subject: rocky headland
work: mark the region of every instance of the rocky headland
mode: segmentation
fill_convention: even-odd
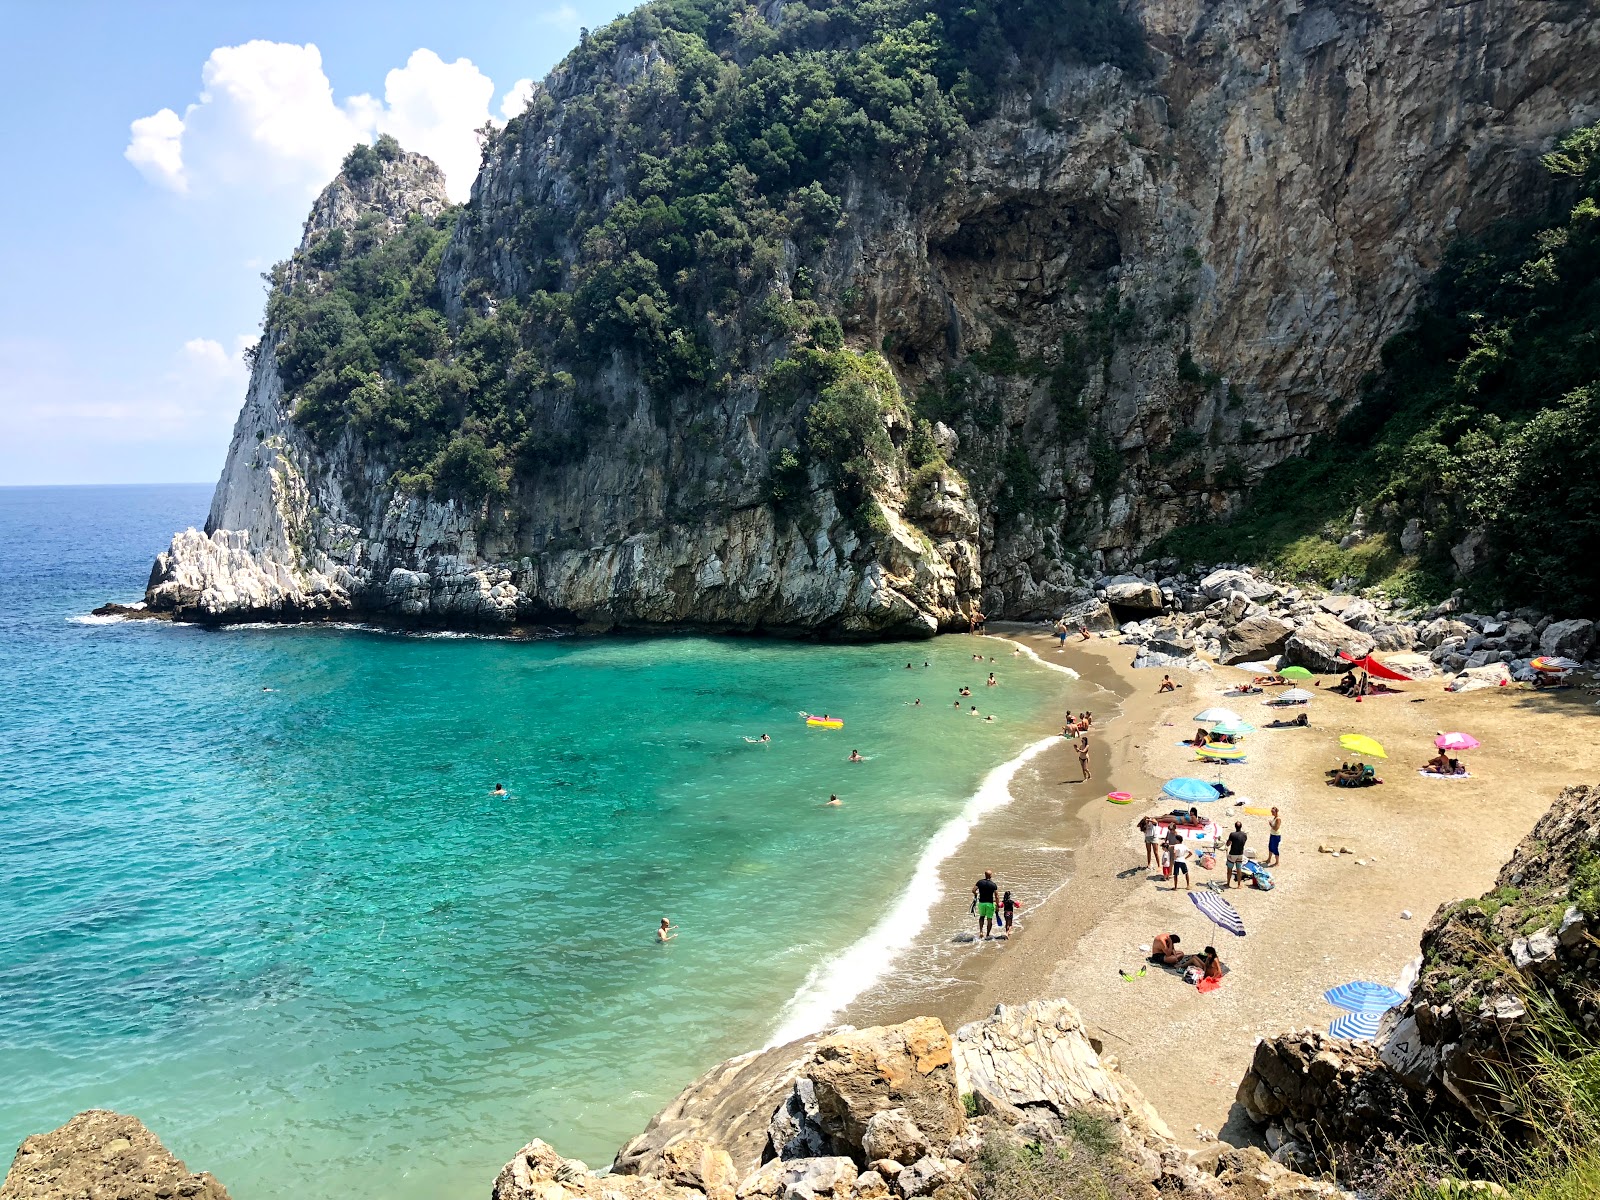
[[[451,210],[433,164],[390,143],[354,156],[316,203],[298,250],[278,271],[246,398],[205,528],[179,533],[150,574],[148,608],[198,622],[305,620],[338,615],[448,626],[554,622],[874,637],[963,628],[974,611],[1010,618],[1054,617],[1175,527],[1231,514],[1261,474],[1340,423],[1385,341],[1402,327],[1446,245],[1558,187],[1538,164],[1556,137],[1600,113],[1600,25],[1581,1],[1340,4],[1175,0],[1104,13],[1092,54],[1065,19],[1044,23],[1058,44],[1012,29],[880,58],[875,33],[777,2],[689,35],[651,5],[590,36],[539,88],[528,110],[490,138],[470,204]],[[841,149],[783,149],[798,114],[752,112],[759,138],[696,106],[716,62],[729,109],[777,103],[751,81],[811,54],[836,54]],[[918,122],[875,114],[876,95],[852,90],[857,70],[924,98]],[[721,137],[745,158],[709,179],[704,154]]]

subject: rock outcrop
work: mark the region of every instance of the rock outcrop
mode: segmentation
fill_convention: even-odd
[[[1047,62],[1014,83],[944,164],[937,189],[896,190],[863,169],[841,183],[838,225],[819,243],[795,233],[774,251],[771,284],[719,315],[707,336],[729,367],[720,381],[667,396],[621,348],[600,367],[557,371],[529,403],[562,417],[580,408],[600,435],[512,474],[506,495],[481,501],[429,498],[403,482],[385,446],[353,434],[314,444],[282,385],[280,329],[267,328],[205,531],[180,534],[151,574],[149,606],[190,621],[289,620],[343,613],[422,623],[503,625],[544,620],[881,636],[963,627],[975,608],[993,617],[1052,616],[1089,594],[1088,571],[1120,568],[1170,528],[1231,512],[1252,480],[1336,422],[1386,338],[1399,329],[1449,237],[1485,227],[1541,181],[1536,159],[1553,137],[1600,111],[1600,24],[1581,0],[1276,4],[1262,0],[1147,0],[1133,6],[1153,65],[1149,73]],[[523,262],[509,249],[527,228],[566,221],[602,166],[604,208],[625,200],[637,150],[619,138],[575,151],[580,128],[623,89],[674,91],[678,74],[660,43],[625,41],[556,70],[529,111],[490,139],[471,204],[457,224],[438,275],[442,309],[454,320],[526,294],[549,260]],[[817,463],[799,471],[790,509],[774,500],[771,465],[802,439],[806,409],[771,405],[761,381],[782,347],[758,328],[757,306],[805,297],[841,322],[844,344],[887,366],[901,395],[943,394],[931,437],[945,465],[887,471],[874,496],[882,521],[856,522]],[[415,156],[398,156],[363,178],[339,177],[315,204],[299,262],[340,231],[378,239],[445,204],[439,175]],[[898,450],[913,431],[902,399],[886,406],[883,431]],[[1110,603],[1158,609],[1161,598],[1132,585]],[[750,20],[783,24],[786,6],[769,3]],[[562,277],[577,249],[566,245],[550,269]]]
[[[21,1145],[0,1189],[0,1200],[229,1200],[224,1186],[208,1173],[191,1173],[138,1119],[106,1110],[88,1110],[54,1131],[28,1137]]]
[[[1237,1098],[1252,1119],[1271,1128],[1290,1147],[1285,1156],[1305,1167],[1341,1159],[1352,1166],[1370,1159],[1375,1140],[1417,1138],[1438,1127],[1465,1129],[1462,1150],[1469,1158],[1473,1131],[1491,1127],[1514,1138],[1537,1136],[1519,1122],[1517,1105],[1504,1106],[1507,1079],[1534,1070],[1539,1027],[1550,1027],[1553,1014],[1590,1039],[1600,1032],[1600,910],[1593,865],[1600,860],[1600,787],[1585,785],[1565,789],[1500,871],[1495,889],[1479,899],[1442,906],[1422,935],[1422,967],[1407,1002],[1387,1015],[1375,1044],[1343,1042],[1314,1033],[1295,1033],[1260,1042]]]
[[[921,1018],[895,1026],[837,1032],[731,1061],[698,1080],[620,1154],[611,1174],[599,1176],[536,1140],[518,1152],[496,1181],[493,1200],[753,1200],[881,1200],[933,1196],[946,1200],[969,1200],[980,1186],[996,1187],[1019,1149],[1027,1163],[1051,1156],[1080,1178],[1097,1176],[1107,1197],[1181,1196],[1225,1200],[1323,1200],[1344,1194],[1335,1186],[1293,1174],[1258,1151],[1213,1151],[1190,1160],[1134,1086],[1092,1048],[1077,1012],[1064,1000],[998,1007],[992,1016],[949,1035],[937,1019]],[[752,1133],[759,1127],[767,1132],[758,1155]]]

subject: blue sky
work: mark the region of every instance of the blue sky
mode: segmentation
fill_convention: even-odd
[[[472,129],[518,107],[507,95],[520,81],[541,78],[576,41],[579,26],[599,26],[630,4],[539,0],[513,4],[414,2],[83,2],[13,0],[0,5],[0,156],[9,176],[0,194],[5,243],[0,282],[0,484],[212,481],[220,468],[245,383],[239,352],[258,332],[264,294],[259,274],[292,249],[311,199],[353,140],[385,131],[442,161],[452,192],[465,196],[476,159]]]

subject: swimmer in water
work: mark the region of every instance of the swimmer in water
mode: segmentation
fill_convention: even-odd
[[[495,796],[502,797],[509,795],[502,784],[497,782],[491,794]]]
[[[907,670],[913,669],[913,664],[908,661],[906,665]]]
[[[913,706],[921,706],[920,698],[916,698],[913,703]]]
[[[659,943],[666,943],[675,938],[677,927],[672,925],[664,915],[656,931],[656,936]]]
[[[994,672],[990,672],[987,679],[986,686],[992,687],[997,686],[997,680]]]
[[[769,744],[771,739],[769,735],[764,733],[757,738],[751,738],[745,735],[744,739],[747,743],[756,744]]]
[[[971,706],[970,715],[977,716],[979,715],[978,708],[974,705],[975,706]]]
[[[824,806],[842,806],[842,802],[836,794],[830,794],[830,798]]]
[[[991,722],[995,721],[994,715],[988,715],[984,717],[984,721]]]
[[[850,754],[849,761],[852,762],[858,762],[865,761],[858,751],[853,749]]]

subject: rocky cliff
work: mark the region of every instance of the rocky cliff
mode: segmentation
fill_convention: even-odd
[[[180,534],[152,571],[149,604],[195,620],[288,619],[343,612],[447,623],[557,620],[879,636],[965,626],[967,614],[1037,616],[1087,595],[1085,573],[1120,566],[1172,527],[1230,511],[1255,478],[1337,421],[1454,233],[1481,228],[1550,183],[1536,162],[1555,136],[1600,114],[1600,23],[1585,0],[1268,3],[1262,0],[976,6],[998,32],[954,39],[959,6],[926,5],[943,20],[874,28],[857,3],[777,0],[755,7],[658,1],[588,38],[488,146],[471,202],[457,217],[425,161],[395,152],[356,160],[319,200],[297,256],[280,271],[247,398],[205,531]],[[374,296],[362,268],[405,238],[417,245],[404,303]],[[1081,11],[1096,13],[1099,52],[1072,49]]]

